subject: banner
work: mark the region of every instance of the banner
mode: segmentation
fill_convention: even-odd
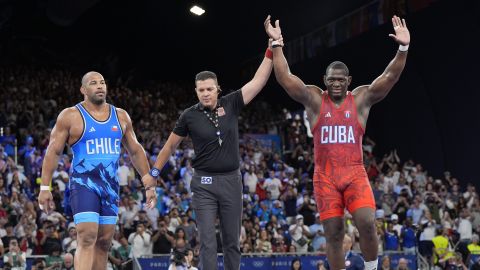
[[[374,0],[349,13],[334,20],[302,36],[295,39],[285,41],[284,52],[288,62],[291,66],[295,64],[324,54],[327,49],[338,45],[386,23],[390,24],[393,15],[403,17],[428,7],[439,0]],[[251,76],[258,67],[258,63],[265,55],[262,53],[243,63],[244,75]]]
[[[251,269],[258,270],[291,270],[291,262],[296,258],[300,258],[303,270],[316,270],[316,266],[319,260],[326,261],[326,255],[320,255],[316,256],[310,255],[305,256],[281,255],[275,256],[254,256],[256,257],[242,256],[240,270],[247,270]],[[168,269],[169,263],[169,256],[158,256],[160,257],[148,258],[139,258],[138,260],[143,270],[147,270]],[[417,259],[416,255],[389,254],[391,261],[391,268],[394,269],[397,267],[399,259],[403,258],[407,259],[409,269],[417,269]],[[218,256],[218,269],[223,270],[223,256]],[[379,256],[379,264],[380,266],[382,256]]]

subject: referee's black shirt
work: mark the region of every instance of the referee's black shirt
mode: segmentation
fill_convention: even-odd
[[[225,114],[218,117],[219,122],[220,136],[222,140],[222,144],[220,147],[217,133],[217,129],[204,113],[205,110],[210,113],[209,109],[204,107],[199,103],[185,110],[179,118],[173,131],[177,135],[183,137],[190,136],[193,142],[195,155],[192,161],[192,167],[198,170],[215,173],[229,172],[239,168],[239,150],[238,117],[244,105],[243,97],[240,89],[218,99],[217,104],[224,110]]]

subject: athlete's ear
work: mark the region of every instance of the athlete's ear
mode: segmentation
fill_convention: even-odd
[[[86,90],[84,86],[83,85],[80,87],[80,91],[84,96],[86,94]]]

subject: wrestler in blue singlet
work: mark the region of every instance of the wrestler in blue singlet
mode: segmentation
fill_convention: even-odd
[[[123,134],[119,120],[114,106],[110,105],[110,115],[106,121],[97,121],[80,103],[75,106],[81,113],[84,123],[84,127],[82,135],[79,140],[72,145],[74,155],[72,167],[72,172],[69,184],[70,192],[70,202],[74,218],[75,224],[86,222],[94,222],[100,224],[116,224],[118,212],[119,194],[119,182],[117,176],[118,162],[121,150],[121,142]]]

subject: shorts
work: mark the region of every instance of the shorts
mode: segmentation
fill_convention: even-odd
[[[343,217],[345,208],[352,214],[359,208],[369,208],[376,209],[375,201],[369,179],[363,166],[353,166],[349,167],[333,168],[333,174],[328,175],[324,173],[315,171],[314,176],[314,193],[318,211],[322,221],[330,218],[339,217]]]
[[[70,183],[70,204],[75,224],[87,222],[93,222],[99,224],[116,224],[118,219],[118,213],[119,197],[118,192],[105,192],[104,189],[96,189],[77,184]]]

